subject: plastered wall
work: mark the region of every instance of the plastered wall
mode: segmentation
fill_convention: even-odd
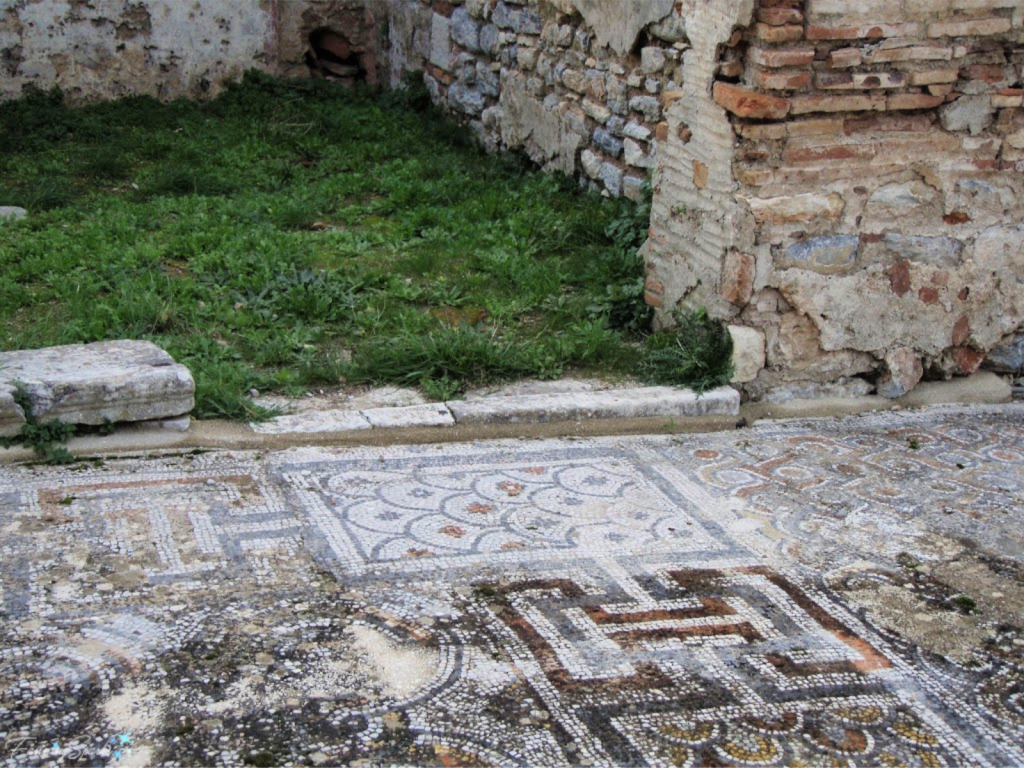
[[[218,0],[214,3],[179,0],[0,0],[0,99],[20,95],[24,86],[33,84],[45,89],[57,84],[72,98],[82,100],[144,93],[161,98],[184,96],[199,97],[216,90],[222,81],[239,77],[249,67],[270,68],[274,42],[273,4],[268,0]]]

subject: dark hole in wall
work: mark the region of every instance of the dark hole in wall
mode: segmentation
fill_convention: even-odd
[[[309,38],[310,48],[305,57],[306,63],[314,75],[339,82],[350,87],[367,81],[367,71],[362,52],[356,51],[346,36],[332,29],[320,28],[311,33]]]

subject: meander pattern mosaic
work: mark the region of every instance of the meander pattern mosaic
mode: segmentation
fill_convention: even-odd
[[[969,537],[1010,563],[1021,559],[1024,423],[1018,409],[977,410],[968,424],[958,413],[884,415],[833,422],[771,425],[719,435],[482,443],[439,447],[188,454],[97,461],[67,469],[25,466],[0,468],[0,764],[5,765],[700,765],[1024,765],[1024,690],[1020,654],[976,652],[967,662],[939,657],[873,622],[845,600],[834,574],[852,566],[876,579],[890,578],[899,555],[925,535]]]

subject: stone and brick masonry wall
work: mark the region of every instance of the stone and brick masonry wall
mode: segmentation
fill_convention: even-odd
[[[1024,58],[1024,3],[1020,0],[715,0],[397,0],[391,11],[392,74],[423,67],[435,100],[469,121],[483,143],[493,150],[523,149],[544,167],[579,174],[583,183],[614,195],[636,196],[648,171],[654,171],[655,196],[647,258],[649,302],[658,309],[658,322],[671,323],[671,310],[701,305],[730,323],[737,349],[737,382],[752,398],[905,393],[921,379],[974,372],[992,348],[1009,341],[1024,321],[1024,115],[1020,75]]]
[[[941,377],[974,372],[992,348],[1009,341],[1024,321],[1024,116],[1021,81],[1024,58],[1024,4],[1019,0],[766,0],[697,4],[687,25],[693,47],[684,53],[682,97],[668,109],[666,140],[658,145],[658,182],[648,252],[648,298],[664,321],[672,308],[702,303],[732,324],[744,390],[756,397],[877,392],[898,397],[924,376]]]
[[[577,175],[583,184],[611,195],[639,196],[644,179],[654,174],[654,205],[646,253],[648,298],[665,324],[675,309],[701,305],[730,324],[737,347],[737,381],[752,398],[831,394],[903,394],[923,376],[943,377],[975,371],[988,352],[1024,329],[1024,0],[510,0],[0,0],[0,100],[17,95],[26,84],[59,85],[78,99],[147,93],[164,98],[205,95],[252,66],[288,75],[347,73],[356,63],[367,81],[398,84],[405,72],[422,71],[435,100],[473,127],[481,142],[493,151],[522,150],[544,168]]]

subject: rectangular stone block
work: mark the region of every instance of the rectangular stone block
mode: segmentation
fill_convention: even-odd
[[[281,416],[266,422],[252,425],[253,431],[262,434],[304,434],[369,430],[372,426],[367,418],[357,411],[345,410],[326,410],[324,411],[309,411]]]
[[[516,423],[539,423],[595,419],[656,417],[669,418],[716,416],[736,416],[739,412],[739,393],[728,386],[706,392],[701,395],[689,390],[669,387],[654,387],[632,390],[611,390],[595,392],[496,398],[474,401],[450,401],[446,403],[459,424]]]
[[[369,409],[361,411],[361,415],[375,428],[430,427],[454,426],[455,421],[451,413],[444,403],[432,403],[410,406]]]
[[[100,425],[106,422],[130,422],[169,418],[187,414],[194,406],[194,381],[188,369],[174,361],[168,353],[149,342],[123,340],[81,345],[70,345],[31,350],[0,353],[0,436],[16,435],[27,417],[13,399],[19,385],[27,394],[33,416],[40,422],[59,420],[71,424]]]
[[[937,22],[928,25],[928,36],[933,38],[974,36],[979,35],[995,35],[1009,32],[1012,27],[1011,19],[1004,17],[995,17],[980,19],[970,19],[957,21]]]
[[[449,19],[442,15],[435,13],[432,18],[430,39],[431,43],[430,54],[430,63],[443,70],[450,71],[451,67],[451,23]]]

